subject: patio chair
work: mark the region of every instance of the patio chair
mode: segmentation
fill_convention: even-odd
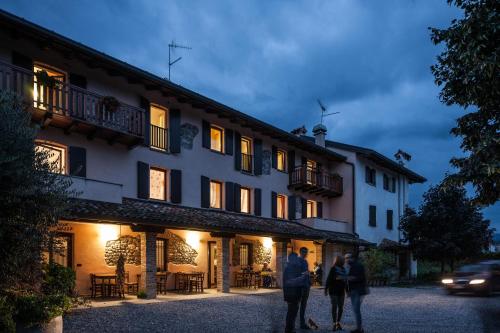
[[[192,291],[199,292],[203,292],[204,273],[196,273],[198,274],[194,274],[189,277],[189,292],[194,292]]]
[[[259,288],[262,284],[262,277],[260,273],[255,273],[254,278],[254,287],[255,289],[259,289]]]
[[[161,275],[156,277],[157,293],[162,294],[166,294],[167,290],[167,285],[168,271],[165,275]]]
[[[97,280],[95,274],[91,273],[93,274],[90,274],[91,284],[91,297],[95,299],[98,293],[102,296],[104,295],[103,292],[104,287],[102,283],[97,283]]]

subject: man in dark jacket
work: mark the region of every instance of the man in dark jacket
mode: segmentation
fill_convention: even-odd
[[[362,323],[361,310],[362,297],[367,294],[366,278],[365,273],[365,269],[363,265],[358,261],[357,257],[355,257],[349,253],[345,255],[346,266],[347,276],[348,274],[347,292],[351,299],[352,306],[355,318],[356,324],[356,330],[350,332],[355,333],[363,333]]]
[[[295,323],[299,307],[299,303],[301,299],[301,294],[302,288],[305,282],[306,276],[303,272],[302,264],[296,253],[290,253],[283,275],[283,287],[284,299],[288,305],[285,332],[290,333],[295,332]]]
[[[299,251],[300,253],[299,258],[300,264],[301,262],[302,271],[305,276],[304,282],[302,286],[301,294],[300,307],[300,329],[310,329],[305,320],[305,313],[311,286],[311,282],[309,270],[308,263],[306,259],[308,255],[308,249],[305,247],[301,247]]]

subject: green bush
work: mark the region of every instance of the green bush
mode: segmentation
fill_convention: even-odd
[[[57,317],[70,310],[72,306],[72,299],[65,295],[47,295],[41,294],[28,293],[24,294],[16,295],[15,302],[16,312],[14,317],[15,321],[26,327],[30,327],[49,322],[54,318]]]
[[[0,332],[11,333],[15,332],[15,323],[13,317],[13,313],[14,309],[13,307],[8,301],[6,297],[0,297]]]
[[[43,278],[42,291],[47,295],[63,295],[72,296],[75,286],[76,273],[69,267],[65,267],[56,263],[50,263],[43,266],[44,280]]]
[[[397,267],[393,256],[385,251],[378,249],[373,248],[361,254],[361,259],[364,265],[365,265],[367,278],[369,280],[387,279],[391,279],[395,274],[396,267]]]
[[[147,296],[146,292],[142,291],[139,291],[137,295],[137,298],[144,299],[148,298],[147,297]]]

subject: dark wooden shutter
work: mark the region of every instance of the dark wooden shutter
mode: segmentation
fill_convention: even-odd
[[[275,192],[271,192],[271,217],[276,218],[277,218],[277,193]]]
[[[262,212],[261,203],[262,197],[260,188],[255,188],[254,191],[254,214],[257,216],[261,216]]]
[[[169,112],[169,121],[168,125],[169,137],[170,143],[169,144],[171,153],[181,153],[181,115],[179,109],[170,109]]]
[[[87,80],[85,76],[74,73],[70,73],[69,76],[69,80],[70,84],[78,87],[83,89],[87,89]]]
[[[237,212],[241,212],[241,185],[235,183],[234,186],[234,211]]]
[[[369,208],[369,225],[372,226],[376,226],[376,206],[370,205]]]
[[[228,155],[233,155],[234,134],[233,130],[227,129],[225,129],[225,142],[224,140],[225,146],[225,154]]]
[[[323,207],[322,202],[317,202],[317,216],[318,218],[322,218],[323,216]]]
[[[210,131],[210,123],[204,120],[202,120],[202,147],[209,149],[211,148]]]
[[[289,196],[288,199],[288,219],[291,220],[296,219],[296,213],[295,215],[296,209],[296,196]]]
[[[249,243],[248,246],[248,262],[249,266],[252,266],[254,262],[253,257],[253,255],[254,247],[252,243]]]
[[[273,145],[272,148],[272,168],[277,169],[277,147]]]
[[[234,132],[234,140],[235,146],[234,144],[235,163],[235,170],[241,171],[241,134],[238,132]]]
[[[150,180],[149,171],[149,164],[139,161],[138,162],[138,190],[137,194],[138,198],[145,199],[149,199]]]
[[[307,199],[303,198],[301,198],[301,204],[302,218],[307,218]]]
[[[201,207],[204,208],[209,208],[210,206],[210,180],[209,178],[205,176],[201,176]]]
[[[387,210],[387,229],[392,230],[393,228],[393,210]]]
[[[319,186],[323,186],[322,169],[322,164],[317,162],[316,165],[316,179],[317,183]]]
[[[149,146],[150,144],[150,129],[151,125],[150,112],[150,101],[145,98],[141,96],[140,99],[140,107],[145,110],[144,127],[145,125],[144,132],[144,141],[145,145]]]
[[[12,54],[12,61],[13,65],[29,70],[31,72],[33,72],[34,68],[33,67],[33,60],[29,57],[15,51],[13,51]]]
[[[254,149],[254,174],[257,175],[262,175],[262,140],[260,139],[254,139],[253,143]]]
[[[291,175],[295,169],[295,152],[294,150],[290,150],[289,152],[288,150],[287,156],[288,162],[287,160],[288,167],[288,171]]]
[[[232,182],[225,182],[225,209],[228,211],[234,211],[234,183]]]
[[[69,174],[75,176],[82,177],[86,177],[86,148],[70,146],[69,149]]]
[[[170,172],[170,192],[171,202],[174,203],[178,204],[182,202],[182,174],[181,170],[177,170],[173,169]]]

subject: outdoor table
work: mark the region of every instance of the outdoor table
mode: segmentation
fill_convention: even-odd
[[[240,280],[243,281],[244,286],[247,287],[253,287],[257,288],[259,287],[258,282],[260,280],[259,277],[261,276],[261,272],[247,272],[241,271],[239,272],[235,272],[236,278],[236,280]]]
[[[189,282],[191,279],[199,277],[199,276],[205,274],[202,272],[194,272],[190,273],[180,272],[176,272],[175,274],[174,272],[175,284],[175,290],[184,291],[189,291]],[[203,292],[203,287],[202,285],[201,291]]]
[[[117,280],[117,275],[112,273],[95,273],[94,276],[97,285],[97,280],[101,280],[102,290],[102,296],[105,297],[111,297],[112,295],[112,290],[113,286],[116,286]]]

